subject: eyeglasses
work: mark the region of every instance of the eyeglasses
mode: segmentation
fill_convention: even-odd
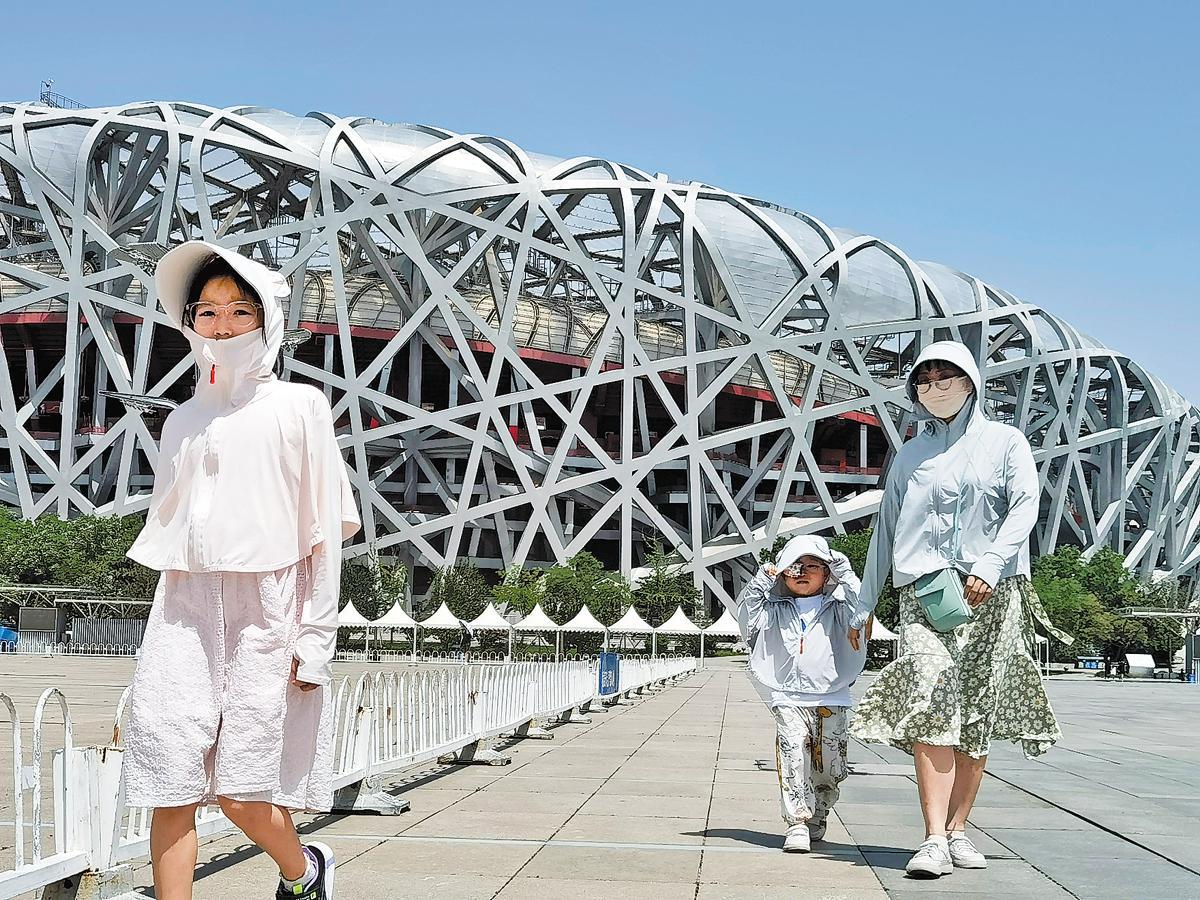
[[[933,381],[916,382],[916,390],[919,395],[924,395],[929,393],[935,388],[940,392],[948,392],[957,383],[966,381],[969,382],[969,376],[954,376]]]
[[[827,570],[828,567],[823,564],[802,564],[784,569],[783,574],[788,577],[797,578],[807,574],[817,574]]]
[[[195,321],[206,319],[211,321],[221,316],[226,316],[234,320],[256,320],[259,314],[259,307],[254,303],[247,301],[236,301],[226,305],[218,305],[210,303],[197,303],[189,305],[187,309]]]

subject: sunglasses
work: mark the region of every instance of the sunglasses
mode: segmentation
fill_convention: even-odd
[[[803,564],[789,567],[783,570],[783,574],[787,577],[798,578],[810,574],[818,574],[828,570],[827,566],[823,564]]]

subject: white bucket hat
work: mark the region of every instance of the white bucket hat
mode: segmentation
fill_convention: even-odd
[[[776,565],[780,572],[793,565],[799,559],[804,556],[811,556],[821,560],[828,565],[834,561],[834,554],[825,538],[819,535],[800,535],[789,540],[777,557]],[[826,583],[826,590],[830,590],[839,583],[831,568]]]

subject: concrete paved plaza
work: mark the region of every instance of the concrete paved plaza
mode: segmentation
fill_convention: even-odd
[[[513,743],[510,767],[432,767],[407,773],[396,785],[413,807],[401,817],[339,816],[307,817],[302,830],[332,845],[338,857],[338,897],[471,898],[755,898],[782,892],[793,896],[857,899],[971,894],[976,897],[1186,898],[1200,896],[1200,768],[1195,755],[1200,686],[1162,683],[1100,683],[1093,679],[1051,681],[1048,687],[1067,734],[1064,742],[1039,761],[1025,761],[1013,747],[996,747],[973,820],[974,837],[991,862],[988,871],[959,871],[934,883],[905,879],[902,866],[923,835],[909,759],[886,747],[853,745],[853,766],[824,843],[810,856],[782,855],[771,719],[735,662],[710,661],[708,668],[674,688],[594,716],[591,724],[557,727],[554,740]],[[270,897],[276,881],[270,862],[238,835],[204,844],[196,889],[197,898]],[[72,660],[59,680],[72,699],[81,737],[103,729],[112,696],[128,674],[128,662]],[[6,691],[27,695],[34,675],[2,663]],[[150,870],[145,865],[135,875],[149,895]]]

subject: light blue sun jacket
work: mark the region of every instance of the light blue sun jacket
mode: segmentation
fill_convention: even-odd
[[[1037,469],[1028,440],[1019,429],[987,419],[978,401],[982,390],[981,374],[968,348],[959,342],[947,341],[930,344],[919,355],[908,378],[909,399],[917,400],[913,375],[924,360],[939,359],[954,363],[970,377],[976,389],[973,397],[949,424],[932,416],[917,402],[918,432],[901,447],[890,466],[861,585],[850,620],[851,627],[861,628],[875,607],[890,569],[895,587],[910,584],[923,575],[951,567],[967,575],[975,575],[994,588],[1001,579],[1030,572],[1028,538],[1037,522],[1040,492]]]

